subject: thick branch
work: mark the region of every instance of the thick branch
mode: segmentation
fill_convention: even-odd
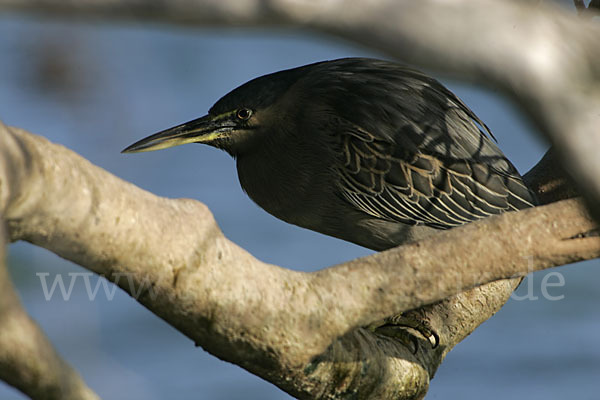
[[[375,341],[373,334],[352,330],[393,313],[429,304],[483,283],[531,272],[523,257],[532,258],[534,270],[600,256],[600,238],[569,239],[590,230],[594,226],[577,201],[570,200],[518,213],[511,213],[440,234],[428,240],[402,247],[312,274],[299,273],[262,263],[223,237],[206,207],[192,200],[171,200],[157,197],[115,177],[62,147],[20,130],[3,128],[0,132],[0,150],[2,191],[0,207],[7,220],[12,240],[25,239],[108,277],[120,275],[119,284],[146,306],[213,354],[245,367],[299,396],[315,395],[307,388],[305,369],[325,355],[344,358],[356,353],[356,348],[345,348],[344,343],[358,340]],[[377,350],[387,356],[383,365],[401,375],[415,370],[406,366],[418,360],[408,352],[401,353],[404,360],[389,356],[398,353],[398,347],[391,344]],[[442,346],[453,347],[453,341],[446,341]],[[426,381],[425,375],[417,378]]]

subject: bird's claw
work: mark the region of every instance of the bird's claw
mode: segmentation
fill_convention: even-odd
[[[433,350],[440,344],[439,335],[433,329],[428,321],[415,315],[407,314],[400,314],[385,319],[382,324],[374,329],[374,332],[386,336],[396,339],[403,343],[407,348],[411,348],[413,355],[417,353],[419,346],[419,340],[416,335],[422,336],[430,345]]]

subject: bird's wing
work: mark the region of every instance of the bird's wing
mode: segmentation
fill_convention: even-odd
[[[342,158],[337,167],[341,192],[344,198],[359,209],[373,217],[410,224],[421,224],[440,229],[450,228],[506,211],[515,210],[533,206],[533,197],[512,165],[492,143],[486,143],[486,155],[473,154],[469,157],[456,157],[467,151],[447,134],[440,141],[428,143],[420,139],[424,136],[423,124],[402,126],[394,141],[373,134],[347,120],[341,136],[342,144]],[[481,139],[490,141],[479,132]],[[437,135],[424,135],[430,139]]]
[[[480,119],[455,95],[436,80],[420,72],[407,67],[379,60],[359,59],[343,59],[332,62],[317,64],[302,81],[300,86],[309,90],[318,100],[311,103],[315,107],[322,107],[318,118],[306,118],[327,124],[327,128],[311,129],[323,136],[324,131],[329,132],[327,148],[335,148],[337,180],[339,193],[357,208],[374,217],[411,224],[422,224],[441,229],[449,228],[507,211],[534,206],[534,196],[523,183],[517,171],[490,138],[491,133]],[[328,115],[329,120],[325,123],[322,115]]]

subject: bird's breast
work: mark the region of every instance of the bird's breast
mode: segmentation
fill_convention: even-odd
[[[319,170],[321,163],[316,161],[312,157],[287,152],[279,154],[254,154],[237,158],[238,177],[242,188],[255,203],[274,216],[287,222],[313,230],[320,225],[324,216],[331,214],[331,210],[324,209],[324,205],[330,205],[334,201],[339,201],[333,194],[334,185],[328,182],[327,175]]]

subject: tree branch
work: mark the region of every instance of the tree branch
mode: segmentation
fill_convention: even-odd
[[[22,306],[11,282],[5,263],[5,252],[6,236],[3,222],[0,218],[0,369],[0,379],[21,391],[33,399],[56,400],[90,400],[99,399],[92,390],[87,387],[81,378],[56,352],[52,345],[37,325],[27,314]]]
[[[2,127],[0,131],[0,151],[2,187],[0,209],[6,217],[11,240],[27,240],[107,277],[120,277],[117,283],[144,305],[213,354],[242,366],[300,397],[311,397],[328,386],[344,384],[339,380],[328,380],[334,372],[339,376],[340,360],[368,356],[375,364],[368,373],[372,389],[407,397],[407,390],[399,392],[398,377],[420,382],[410,392],[425,390],[429,378],[445,353],[471,331],[453,327],[455,333],[442,335],[440,350],[432,354],[423,348],[416,356],[393,341],[382,338],[359,327],[392,314],[430,304],[479,285],[507,277],[521,276],[535,270],[600,256],[600,237],[579,238],[595,226],[577,200],[569,200],[517,213],[510,213],[436,235],[431,238],[311,274],[296,272],[260,262],[224,237],[206,207],[198,202],[186,199],[172,200],[157,197],[117,178],[63,147],[18,129]],[[471,330],[490,315],[469,311],[467,316],[452,316]],[[488,298],[491,313],[500,307],[486,291],[462,295]],[[376,375],[382,368],[392,371],[387,381]],[[368,352],[361,352],[360,343],[367,344]],[[356,383],[365,384],[365,378]]]

